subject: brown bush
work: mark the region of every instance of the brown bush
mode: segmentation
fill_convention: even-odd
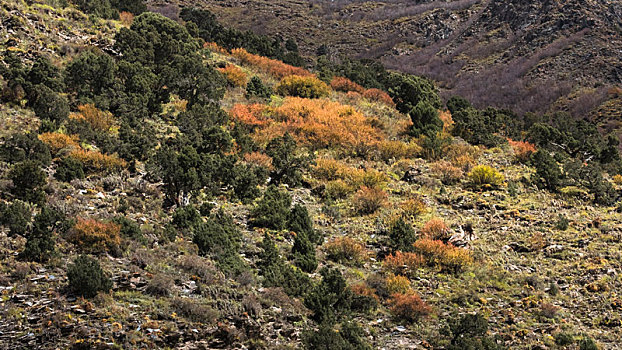
[[[346,92],[356,92],[361,94],[365,92],[365,88],[358,84],[353,82],[347,78],[334,76],[330,83],[331,88],[337,91]]]
[[[381,90],[377,89],[368,89],[363,93],[363,97],[371,101],[379,102],[395,108],[395,104],[391,97],[385,92]]]
[[[355,211],[359,214],[365,215],[372,214],[387,204],[388,198],[387,193],[380,189],[363,186],[357,192],[354,196],[352,200]]]
[[[329,259],[347,265],[361,265],[368,259],[369,253],[362,243],[348,237],[339,237],[326,244],[325,248]]]
[[[413,253],[397,251],[393,254],[386,256],[383,262],[383,268],[388,271],[394,274],[409,275],[414,271],[419,268],[425,265],[425,260],[421,255]]]
[[[433,240],[439,240],[445,242],[447,242],[451,236],[451,230],[445,223],[442,219],[438,218],[432,218],[425,224],[421,230],[422,237]]]
[[[400,204],[400,208],[402,212],[406,217],[415,218],[421,215],[426,212],[427,208],[426,204],[421,197],[417,196],[406,200]]]
[[[443,184],[449,185],[457,183],[463,177],[463,173],[462,169],[453,165],[447,161],[442,160],[437,162],[433,163],[431,167],[433,172],[438,176]]]

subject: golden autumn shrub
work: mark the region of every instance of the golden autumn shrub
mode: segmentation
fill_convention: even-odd
[[[408,143],[396,140],[382,140],[376,144],[376,148],[377,148],[380,159],[386,162],[393,160],[397,160],[405,158],[414,158],[421,152],[422,148],[414,142]]]
[[[334,261],[347,265],[354,265],[356,266],[361,265],[368,259],[369,253],[363,244],[349,237],[339,237],[327,243],[325,247],[328,258]]]
[[[223,68],[218,69],[224,76],[230,86],[237,87],[242,87],[246,86],[247,80],[247,76],[242,69],[232,64],[228,64]]]
[[[79,113],[73,113],[68,117],[72,120],[85,122],[89,124],[93,129],[103,132],[108,132],[112,131],[112,127],[116,125],[116,120],[110,112],[104,111],[98,109],[92,104],[87,104],[78,106]]]
[[[386,279],[386,286],[387,290],[390,294],[399,293],[405,293],[409,291],[411,286],[410,281],[407,277],[400,275],[389,274]]]
[[[114,223],[98,221],[94,219],[90,219],[78,218],[74,226],[69,232],[69,241],[75,244],[81,250],[88,253],[96,253],[113,252],[118,249],[121,243],[120,232],[120,225]]]
[[[536,152],[536,146],[526,141],[514,141],[508,138],[508,142],[514,152],[515,157],[521,162],[524,162],[528,160],[532,153]]]
[[[444,243],[439,240],[435,240],[424,238],[415,242],[414,247],[415,252],[423,257],[428,266],[440,268],[443,271],[456,273],[473,263],[473,259],[470,252],[467,249],[456,247],[449,243]]]
[[[362,86],[344,77],[340,77],[334,76],[330,83],[331,88],[336,91],[347,92],[356,92],[361,94],[365,92],[365,88]]]
[[[129,27],[130,27],[133,22],[134,18],[134,16],[132,13],[125,11],[123,11],[119,13],[119,20],[124,26]]]
[[[355,188],[341,179],[331,181],[327,182],[325,186],[324,195],[326,198],[333,199],[342,199],[347,197],[347,196],[355,191]]]
[[[409,322],[415,322],[429,315],[432,310],[415,292],[411,291],[407,293],[393,293],[389,302],[391,313],[398,319]]]
[[[251,164],[266,168],[267,169],[272,169],[272,158],[269,156],[263,153],[257,152],[250,152],[252,153],[248,153],[244,154],[243,158],[245,162]]]
[[[622,185],[622,175],[618,174],[617,174],[613,176],[613,181],[615,184],[619,186]]]
[[[75,149],[80,148],[78,135],[69,135],[56,132],[49,132],[38,135],[38,138],[50,148],[52,155],[58,155],[61,150],[68,149]]]
[[[254,67],[279,79],[292,75],[303,76],[313,76],[313,74],[303,68],[291,66],[280,61],[249,53],[245,49],[240,48],[231,50],[231,55],[239,59],[242,64],[249,65]]]
[[[276,92],[283,96],[291,96],[311,99],[325,97],[329,95],[330,91],[329,87],[325,83],[313,76],[305,76],[291,75],[283,78],[276,87]]]
[[[355,212],[362,215],[374,214],[377,210],[387,205],[388,197],[387,193],[380,189],[376,188],[371,188],[366,186],[362,186],[355,194],[352,199],[352,203],[354,207]]]
[[[331,147],[337,147],[353,153],[363,144],[373,146],[384,137],[382,132],[368,123],[368,119],[361,113],[350,106],[322,99],[306,99],[295,97],[286,97],[280,106],[273,106],[251,105],[246,107],[239,105],[233,107],[230,113],[232,121],[240,122],[257,127],[252,135],[256,142],[265,144],[275,137],[289,132],[299,144],[316,149]]]
[[[81,162],[89,172],[106,172],[117,171],[127,167],[127,163],[116,155],[103,154],[97,151],[87,150],[79,148],[81,149],[75,149],[70,152],[69,157],[73,158]]]
[[[415,218],[421,215],[426,212],[427,206],[423,200],[419,195],[414,197],[406,200],[400,204],[400,209],[403,215],[407,216],[405,217]]]
[[[371,101],[382,103],[395,108],[395,104],[392,98],[385,92],[379,89],[372,88],[367,90],[363,92],[363,97]]]

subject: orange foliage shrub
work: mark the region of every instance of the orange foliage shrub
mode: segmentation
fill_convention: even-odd
[[[371,288],[363,283],[358,283],[350,286],[350,289],[355,295],[360,296],[368,297],[378,302],[379,298],[376,292],[373,288]]]
[[[391,97],[385,92],[379,89],[372,88],[367,90],[363,92],[363,97],[371,101],[379,102],[395,108],[395,104]]]
[[[279,79],[283,78],[290,75],[307,76],[313,76],[313,74],[302,68],[296,67],[286,64],[281,61],[276,60],[252,54],[241,48],[231,50],[231,55],[239,59],[244,64],[253,66]]]
[[[415,251],[425,259],[427,265],[437,267],[444,271],[453,272],[458,272],[468,265],[472,264],[473,260],[469,251],[465,249],[456,247],[449,243],[446,244],[439,240],[433,240],[425,238],[415,242],[414,247]]]
[[[79,113],[73,113],[68,117],[74,120],[87,122],[94,130],[98,130],[104,132],[109,132],[111,128],[115,125],[116,121],[110,112],[102,111],[98,109],[92,104],[87,104],[78,106]]]
[[[87,150],[81,149],[75,149],[68,155],[71,157],[83,163],[89,172],[102,172],[117,171],[127,167],[127,163],[116,155],[108,155],[95,151]]]
[[[449,227],[445,223],[442,219],[438,218],[432,218],[425,224],[421,230],[421,235],[426,238],[433,240],[439,240],[444,242],[448,241],[451,236],[451,231]]]
[[[232,120],[240,122],[246,125],[253,126],[264,126],[270,123],[271,119],[267,113],[268,109],[267,105],[257,104],[244,105],[242,104],[235,104],[229,112]]]
[[[353,91],[361,94],[365,92],[365,88],[362,86],[344,77],[340,77],[334,76],[330,83],[331,88],[337,91],[345,92],[349,92]]]
[[[232,119],[253,125],[262,127],[255,131],[254,138],[259,143],[266,143],[276,136],[289,132],[300,144],[317,149],[338,146],[354,152],[362,145],[373,145],[382,139],[382,132],[367,123],[367,118],[361,113],[356,111],[353,107],[326,100],[312,100],[294,97],[287,97],[281,106],[274,107],[266,106],[262,109],[256,106],[245,109],[241,107],[234,107],[231,114]]]
[[[123,11],[119,13],[119,19],[122,24],[127,27],[130,27],[133,22],[134,18],[134,16],[132,13],[125,11]]]
[[[213,42],[206,42],[203,47],[210,50],[210,51],[215,52],[222,54],[229,54],[229,52],[224,48],[218,45],[217,43]]]
[[[69,241],[75,244],[83,251],[90,253],[98,253],[109,252],[118,249],[121,243],[120,232],[120,225],[108,222],[102,222],[92,219],[88,219],[78,218],[78,219],[74,226],[69,233]]]
[[[448,111],[439,111],[439,117],[443,123],[443,132],[448,132],[450,131],[454,124],[451,113]]]
[[[362,243],[348,237],[339,237],[326,244],[325,248],[329,259],[347,265],[362,265],[367,260],[369,253]]]
[[[80,148],[78,142],[79,138],[78,135],[69,135],[55,132],[53,133],[48,132],[38,135],[38,138],[49,147],[52,154],[57,155],[61,150],[66,149]]]
[[[536,152],[536,146],[526,141],[514,141],[508,138],[508,143],[512,148],[517,159],[521,162],[527,161],[532,153]]]
[[[401,293],[394,293],[389,301],[392,314],[397,318],[409,322],[415,322],[431,313],[431,309],[418,295],[413,292],[405,294]]]
[[[386,205],[388,198],[387,193],[380,189],[367,187],[368,186],[362,186],[355,194],[352,200],[355,211],[360,214],[365,215],[374,213],[378,210]]]
[[[304,98],[319,98],[328,96],[330,92],[329,86],[314,76],[307,76],[291,75],[283,78],[276,87],[276,92],[281,95],[286,96],[292,96]]]
[[[222,73],[229,84],[234,87],[241,87],[246,86],[247,80],[247,76],[242,69],[232,64],[228,64],[223,68],[217,69]]]
[[[400,275],[396,275],[390,274],[386,279],[386,284],[387,290],[390,294],[399,293],[407,293],[410,289],[410,282],[408,278],[404,276]]]
[[[383,262],[383,266],[385,270],[395,274],[408,275],[410,274],[418,268],[425,265],[425,261],[423,257],[415,253],[403,252],[398,251],[393,254],[386,256]]]
[[[244,154],[243,158],[245,162],[269,169],[272,169],[272,158],[269,156],[263,153],[257,152],[250,152],[252,153],[248,153]]]

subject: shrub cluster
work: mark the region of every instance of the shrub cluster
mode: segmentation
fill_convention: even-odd
[[[276,87],[276,92],[283,96],[291,96],[310,99],[326,97],[330,92],[328,85],[313,76],[306,76],[290,75],[282,79]]]

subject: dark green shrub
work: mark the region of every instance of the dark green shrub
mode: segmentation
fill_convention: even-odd
[[[111,5],[119,11],[121,12],[124,11],[129,12],[135,15],[139,15],[148,10],[143,0],[110,0]]]
[[[65,83],[69,91],[73,93],[81,104],[94,103],[98,109],[109,109],[111,96],[114,95],[115,85],[115,77],[117,73],[117,67],[113,58],[101,51],[87,50],[80,54],[67,64],[65,71]]]
[[[579,349],[582,350],[599,350],[599,348],[595,342],[592,338],[586,335],[584,335],[579,342]]]
[[[414,136],[418,136],[422,134],[435,133],[441,131],[443,127],[443,123],[439,116],[438,110],[432,106],[428,101],[420,101],[409,113],[411,119],[413,123],[412,132]]]
[[[135,222],[129,219],[124,216],[117,216],[112,221],[120,225],[120,231],[121,235],[127,238],[133,239],[143,243],[146,242],[141,229],[139,225]]]
[[[261,98],[269,98],[273,93],[272,89],[267,86],[263,84],[262,80],[258,76],[253,76],[247,84],[246,89],[246,98],[256,97]]]
[[[258,266],[260,273],[264,277],[263,282],[264,287],[281,287],[289,296],[300,296],[307,291],[310,284],[310,280],[308,276],[300,270],[293,267],[286,263],[279,255],[278,249],[270,236],[267,233],[260,245],[262,249]]]
[[[202,222],[200,213],[196,209],[192,204],[187,206],[178,207],[173,214],[171,223],[179,229],[187,229]]]
[[[51,154],[48,146],[38,139],[37,135],[34,133],[22,134],[24,133],[19,133],[3,140],[4,141],[0,148],[0,158],[11,163],[24,161],[27,160],[34,160],[38,161],[45,166],[49,165],[51,161]]]
[[[389,77],[388,91],[396,104],[396,108],[402,113],[407,114],[421,102],[425,102],[434,108],[441,108],[441,101],[438,95],[436,88],[432,82],[424,78],[402,73],[391,73]]]
[[[310,241],[307,232],[301,232],[296,234],[293,247],[292,248],[292,256],[297,266],[301,268],[304,272],[312,272],[316,269],[318,264],[315,253],[315,248],[314,244]]]
[[[412,226],[408,224],[400,217],[396,222],[392,224],[389,230],[389,239],[390,245],[393,251],[399,251],[408,252],[413,250],[413,245],[417,238],[416,233]]]
[[[287,221],[289,216],[291,203],[291,197],[287,192],[279,190],[275,185],[269,185],[262,198],[258,203],[256,207],[252,210],[250,224],[255,227],[263,227],[278,230],[282,230],[287,228]]]
[[[322,276],[322,281],[311,290],[306,296],[304,300],[304,305],[313,312],[311,318],[319,324],[328,323],[334,323],[337,318],[349,314],[352,300],[352,293],[347,284],[340,271],[336,269],[323,268],[320,272]]]
[[[92,14],[105,19],[115,19],[119,18],[119,14],[117,10],[113,8],[109,0],[74,0],[75,5],[82,11],[89,14]]]
[[[267,177],[267,170],[264,168],[259,166],[243,164],[237,164],[233,169],[233,178],[232,185],[236,197],[244,203],[248,203],[260,196],[259,186],[265,184]]]
[[[95,296],[99,291],[108,292],[112,287],[112,282],[110,279],[100,266],[99,261],[91,257],[84,255],[79,255],[68,268],[67,273],[70,288],[77,294],[89,298]]]
[[[293,207],[290,213],[289,213],[287,226],[289,230],[298,233],[305,233],[308,237],[311,243],[318,244],[322,242],[323,238],[317,231],[313,229],[313,224],[306,207],[300,204],[293,205]]]
[[[448,327],[443,332],[451,337],[451,342],[447,349],[452,350],[472,349],[475,350],[492,350],[503,349],[493,338],[487,336],[488,326],[488,322],[481,314],[465,314],[465,315],[453,317],[448,320]]]
[[[452,116],[455,124],[451,134],[461,137],[472,144],[479,145],[483,145],[487,147],[494,147],[507,141],[504,138],[498,135],[498,133],[503,133],[508,119],[513,118],[502,111],[492,108],[488,108],[484,110],[479,110],[472,107],[457,110]]]
[[[61,159],[58,163],[54,177],[60,181],[69,182],[74,179],[82,179],[85,177],[84,166],[81,161],[72,157],[66,157]]]
[[[205,222],[197,224],[193,227],[193,242],[197,245],[200,255],[212,257],[217,262],[220,269],[228,275],[238,275],[248,269],[239,254],[241,238],[241,233],[235,225],[231,217],[220,210]]]
[[[28,226],[32,219],[31,210],[27,203],[25,203],[19,200],[16,200],[9,204],[0,203],[0,224],[9,228],[9,236],[20,235],[25,236]]]
[[[564,215],[560,214],[558,215],[558,219],[555,226],[558,230],[564,231],[568,229],[569,225],[569,221]]]
[[[290,134],[286,132],[285,136],[273,138],[266,147],[266,154],[272,158],[272,164],[274,169],[270,174],[272,184],[286,184],[290,186],[299,186],[302,180],[302,171],[307,168],[310,162],[309,157],[295,154],[297,143]]]
[[[36,161],[26,160],[15,165],[10,171],[8,175],[9,179],[13,181],[13,185],[11,188],[11,193],[21,200],[37,204],[45,202],[45,193],[42,188],[47,184],[47,177],[44,171],[40,167],[40,163]]]
[[[555,340],[555,344],[561,346],[566,346],[570,345],[574,343],[574,339],[572,335],[568,333],[564,332],[560,332],[556,334],[555,334],[554,338]]]
[[[38,215],[35,217],[32,230],[28,235],[24,251],[19,256],[27,261],[46,262],[55,253],[55,247],[54,232],[58,230],[65,231],[68,226],[63,217],[60,213],[47,207],[43,207]]]
[[[469,101],[459,96],[453,96],[447,101],[446,105],[448,109],[452,115],[461,110],[466,109],[472,106]]]
[[[35,97],[32,106],[36,116],[43,120],[48,120],[57,122],[61,122],[69,116],[70,108],[67,99],[63,96],[44,85],[35,86]]]
[[[362,328],[354,321],[347,321],[340,324],[337,330],[332,324],[321,324],[317,330],[306,330],[303,334],[303,344],[305,349],[356,350],[371,350],[372,348],[366,340]]]
[[[548,151],[541,149],[531,155],[531,160],[536,169],[535,177],[531,179],[538,187],[547,189],[550,191],[557,191],[562,182],[562,174],[558,164]]]

